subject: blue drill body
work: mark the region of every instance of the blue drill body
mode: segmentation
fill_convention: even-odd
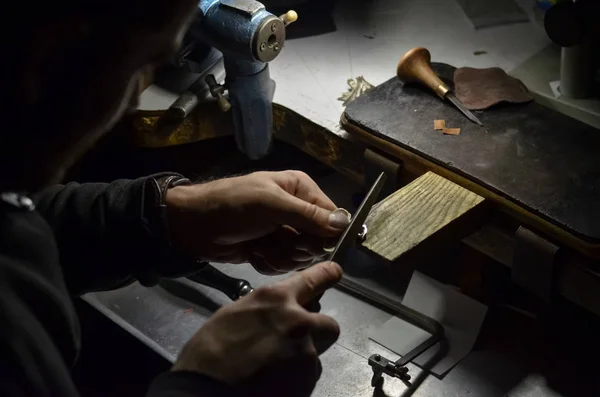
[[[271,145],[273,128],[272,102],[276,84],[270,77],[268,63],[278,55],[285,41],[285,25],[280,19],[267,11],[261,3],[253,0],[200,0],[198,15],[191,27],[189,33],[193,39],[209,44],[223,54],[226,74],[225,85],[228,91],[238,147],[252,159],[259,159],[267,154]]]

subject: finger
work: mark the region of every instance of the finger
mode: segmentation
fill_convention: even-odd
[[[251,265],[258,273],[269,276],[280,275],[284,273],[279,271],[278,271],[269,265],[265,258],[260,255],[256,253],[252,253],[248,258]]]
[[[273,272],[267,268],[283,273],[292,271],[310,266],[315,260],[314,256],[303,250],[297,250],[294,246],[298,237],[298,232],[288,227],[282,227],[273,233],[260,239],[256,240],[251,243],[251,251],[261,257],[262,261],[257,260],[252,262],[256,269],[261,272]]]
[[[294,246],[297,249],[305,251],[311,254],[315,257],[326,255],[324,248],[325,244],[325,239],[317,237],[312,235],[305,234],[301,234],[295,237]]]
[[[204,252],[212,257],[222,257],[236,255],[243,251],[244,247],[244,243],[239,243],[226,245],[211,243],[203,245],[202,250]]]
[[[338,323],[332,318],[323,314],[317,313],[310,314],[312,326],[311,327],[310,333],[314,346],[317,351],[317,354],[321,355],[335,343],[339,337],[340,333],[340,329]]]
[[[249,258],[245,255],[241,254],[237,253],[239,254],[235,254],[227,256],[220,256],[215,258],[211,260],[211,262],[229,264],[240,264],[247,263]]]
[[[321,359],[317,359],[316,366],[317,364],[316,373],[317,380],[320,379],[323,371],[322,364],[320,360]]]
[[[202,245],[201,249],[203,253],[202,260],[213,262],[237,264],[247,262],[248,252],[244,244],[242,243],[226,245],[210,243]]]
[[[285,260],[278,258],[274,260],[264,256],[259,253],[254,253],[249,256],[248,261],[256,271],[261,274],[270,276],[281,275],[294,271],[306,268],[313,264],[313,259],[306,261],[293,261],[289,259]]]
[[[312,313],[319,313],[321,310],[321,305],[318,298],[315,299],[304,305],[305,310]]]
[[[289,193],[299,198],[312,204],[318,205],[320,207],[332,211],[338,208],[321,189],[313,179],[305,173],[300,171],[287,171],[292,179],[292,191],[288,190]]]
[[[314,260],[313,258],[303,261],[295,261],[289,258],[285,259],[277,258],[270,260],[266,258],[268,264],[272,268],[281,273],[287,273],[307,268],[313,264]]]
[[[273,208],[275,221],[281,224],[286,224],[291,226],[298,230],[323,237],[332,237],[340,234],[345,228],[349,222],[344,213],[337,211],[331,211],[305,201],[285,192],[281,196],[273,199],[274,204]]]
[[[312,262],[314,258],[314,255],[306,251],[297,249],[295,249],[290,253],[290,257],[291,261],[296,262]]]
[[[342,270],[340,266],[333,262],[322,262],[298,273],[294,276],[279,283],[277,287],[281,288],[293,296],[300,305],[302,306],[309,302],[336,284],[342,278]]]

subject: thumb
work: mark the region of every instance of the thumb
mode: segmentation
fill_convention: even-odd
[[[288,225],[297,230],[323,237],[332,237],[340,234],[347,226],[350,220],[348,214],[345,210],[339,209],[332,211],[326,209],[298,198],[288,193],[285,193],[276,210],[276,221],[282,224]]]

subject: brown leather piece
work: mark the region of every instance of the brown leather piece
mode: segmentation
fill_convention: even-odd
[[[470,110],[482,110],[503,102],[514,103],[516,104],[529,102],[533,100],[533,95],[521,81],[506,74],[504,70],[497,68],[478,69],[467,67],[456,69],[454,74],[455,94],[458,99]]]
[[[461,129],[459,128],[445,128],[442,130],[444,134],[449,135],[459,135],[461,131]]]

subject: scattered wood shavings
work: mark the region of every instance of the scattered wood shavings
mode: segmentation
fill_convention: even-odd
[[[434,130],[443,130],[445,127],[445,120],[434,120]]]
[[[461,131],[461,129],[459,128],[445,128],[442,130],[444,134],[449,135],[459,135]]]

